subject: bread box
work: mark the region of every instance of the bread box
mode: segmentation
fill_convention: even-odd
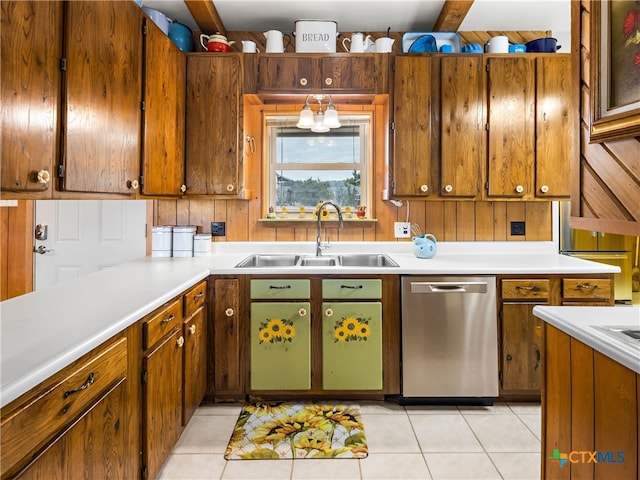
[[[297,20],[295,23],[295,51],[307,53],[336,53],[337,27],[337,22],[329,20]]]

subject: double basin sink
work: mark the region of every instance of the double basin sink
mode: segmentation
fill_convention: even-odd
[[[263,268],[286,267],[336,267],[340,266],[347,267],[398,267],[398,264],[385,254],[349,254],[320,256],[287,254],[253,254],[248,257],[235,266],[238,268]]]

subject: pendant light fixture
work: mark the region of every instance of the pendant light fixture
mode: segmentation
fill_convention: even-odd
[[[300,113],[299,120],[296,126],[302,129],[309,129],[315,133],[325,133],[334,128],[339,128],[341,125],[339,121],[338,114],[329,95],[308,95],[305,100],[304,106]],[[310,107],[309,102],[309,97],[313,97],[319,104],[319,108],[315,117]],[[325,111],[323,110],[322,101],[328,98],[328,104]]]

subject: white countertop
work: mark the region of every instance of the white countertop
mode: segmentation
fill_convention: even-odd
[[[639,374],[640,374],[640,340],[635,340],[620,333],[611,332],[610,328],[619,329],[640,330],[640,307],[624,306],[606,307],[536,306],[533,310],[533,314],[546,322]]]
[[[340,267],[283,267],[268,269],[238,269],[234,266],[251,253],[296,253],[314,255],[316,245],[311,242],[298,243],[214,242],[212,256],[192,258],[146,258],[108,269],[0,303],[0,401],[3,406],[196,283],[212,274],[372,274],[529,274],[570,274],[617,273],[619,268],[554,253],[553,243],[541,242],[526,245],[526,253],[521,253],[524,247],[516,242],[472,242],[438,243],[438,254],[433,259],[418,259],[412,254],[412,242],[341,242],[332,245],[323,255],[359,252],[386,253],[400,265],[395,268]]]

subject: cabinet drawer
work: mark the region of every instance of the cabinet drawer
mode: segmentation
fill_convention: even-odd
[[[206,280],[199,283],[186,292],[183,296],[185,316],[185,318],[190,316],[192,314],[199,308],[206,303],[207,286],[207,282]]]
[[[382,280],[378,279],[324,279],[322,282],[322,294],[324,299],[361,299],[365,298],[370,299],[378,299],[382,297]]]
[[[174,328],[181,328],[183,319],[182,314],[182,298],[179,298],[156,312],[150,318],[143,322],[143,347],[145,350],[151,347],[161,339]]]
[[[310,297],[310,280],[306,279],[252,279],[250,283],[251,299],[305,299]]]
[[[55,382],[38,387],[23,404],[7,414],[3,413],[1,432],[1,462],[3,475],[20,460],[52,439],[63,428],[78,417],[85,410],[109,387],[126,376],[127,364],[127,338],[121,338],[114,343],[97,348],[90,354],[68,367],[55,377]]]
[[[511,280],[502,280],[502,299],[517,299],[521,300],[532,299],[546,299],[549,297],[550,283],[548,279],[515,279]]]
[[[609,300],[612,295],[612,287],[610,279],[563,279],[562,284],[562,294],[564,299],[575,299],[580,300],[584,299],[601,300]]]

